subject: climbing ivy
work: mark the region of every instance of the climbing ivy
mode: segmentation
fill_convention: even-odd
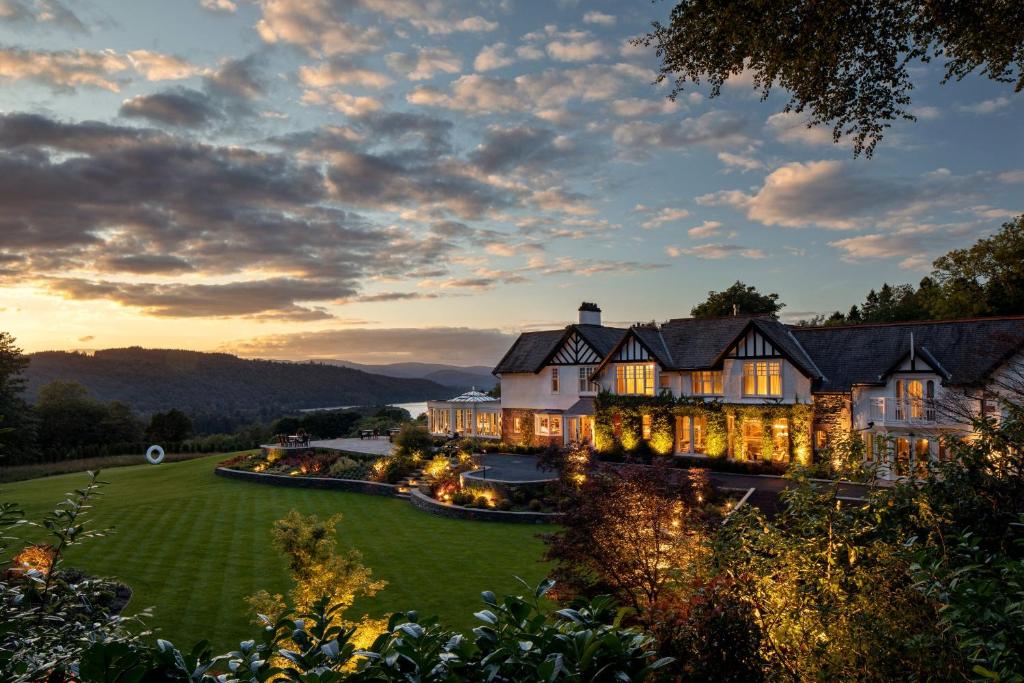
[[[600,453],[612,453],[622,450],[632,453],[643,446],[642,423],[644,415],[651,415],[651,433],[647,445],[657,454],[668,455],[674,450],[676,416],[704,417],[706,421],[705,449],[707,456],[718,457],[728,455],[748,460],[746,441],[736,436],[742,435],[745,421],[759,420],[761,429],[761,459],[779,461],[792,460],[809,465],[811,452],[810,435],[811,405],[774,403],[760,404],[739,404],[682,397],[677,399],[666,393],[655,396],[621,396],[603,393],[597,397],[595,405],[595,446]],[[781,419],[788,420],[788,441],[784,450],[776,447],[772,424]],[[733,431],[729,431],[730,419],[733,423]]]

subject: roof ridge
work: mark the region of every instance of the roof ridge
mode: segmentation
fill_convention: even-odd
[[[869,328],[906,326],[917,325],[950,324],[957,324],[977,322],[1024,320],[1024,314],[1016,315],[988,316],[927,320],[901,321],[866,323],[827,326],[791,325],[785,325],[792,330],[805,331]]]

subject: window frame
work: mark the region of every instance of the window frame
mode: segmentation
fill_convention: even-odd
[[[724,375],[722,370],[700,370],[691,372],[691,393],[696,396],[719,396],[724,395]],[[710,387],[710,391],[706,390]]]
[[[616,394],[621,395],[652,396],[656,395],[655,388],[655,364],[651,361],[641,363],[620,363],[616,365]]]
[[[756,398],[765,397],[777,398],[783,396],[782,377],[782,361],[778,360],[759,359],[744,361],[742,369],[742,392],[744,397]],[[777,392],[773,391],[776,387],[777,384]]]
[[[560,385],[559,368],[553,366],[550,370],[551,394],[560,394]]]

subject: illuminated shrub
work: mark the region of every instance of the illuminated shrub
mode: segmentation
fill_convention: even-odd
[[[674,445],[674,433],[673,416],[671,412],[664,408],[660,408],[652,412],[650,446],[655,453],[661,455],[667,455],[672,453]]]
[[[437,455],[428,462],[424,468],[424,474],[429,478],[433,480],[439,479],[451,470],[451,464],[449,459],[442,455]]]
[[[52,546],[45,544],[37,544],[28,546],[15,555],[11,562],[12,571],[19,573],[25,573],[33,570],[45,575],[49,574],[54,562],[56,551]]]

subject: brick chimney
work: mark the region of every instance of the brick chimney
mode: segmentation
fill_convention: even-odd
[[[601,326],[601,309],[595,303],[587,302],[583,302],[578,310],[579,314],[579,324],[584,325],[592,325]]]

